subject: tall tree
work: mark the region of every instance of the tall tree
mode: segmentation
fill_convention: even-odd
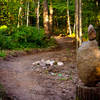
[[[70,22],[69,9],[69,0],[67,0],[67,34],[71,34],[70,35],[72,34]]]
[[[20,20],[22,8],[21,6],[19,9],[18,19],[18,23],[17,27],[21,26],[20,25]]]
[[[82,0],[79,0],[79,25],[78,23],[79,27],[79,47],[82,43],[82,9],[81,4],[82,6]]]
[[[18,19],[18,23],[17,27],[20,27],[18,26],[22,25],[22,4],[23,4],[22,0],[20,0],[20,4],[21,6],[19,8]]]
[[[43,3],[43,22],[44,26],[45,34],[47,34],[47,36],[49,36],[49,32],[50,34],[49,29],[49,23],[48,10],[48,0],[44,0]]]
[[[29,25],[29,1],[27,1],[27,28]]]
[[[78,44],[78,33],[79,35],[78,26],[78,0],[75,0],[75,28],[76,40],[76,50],[77,52]]]
[[[50,34],[52,34],[53,30],[53,9],[52,4],[52,0],[50,0],[50,9],[49,7],[50,11],[49,20],[49,24]]]
[[[37,22],[36,21],[37,25],[38,31],[39,29],[39,12],[40,4],[40,0],[38,0],[37,9],[36,10]]]
[[[82,41],[82,16],[81,3],[83,1],[79,0],[76,0],[75,3],[76,8],[75,9],[75,26],[76,30],[75,28],[76,33],[75,31],[76,35],[76,48],[77,48],[81,45]]]

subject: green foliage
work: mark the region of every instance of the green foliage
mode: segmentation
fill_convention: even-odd
[[[42,33],[40,29],[40,34],[37,34],[38,33],[36,29],[37,28],[32,29],[32,27],[25,28],[24,26],[21,26],[21,24],[26,25],[27,9],[27,2],[30,2],[29,13],[29,25],[36,26],[36,10],[38,2],[37,1],[39,0],[15,0],[11,0],[11,2],[8,0],[1,0],[0,5],[0,25],[7,25],[8,27],[9,28],[2,26],[4,27],[0,27],[0,46],[2,43],[2,48],[9,48],[9,49],[19,47],[23,48],[29,46],[29,47],[33,47],[33,44],[37,46],[38,43],[39,47],[46,43],[44,43],[43,37],[45,37],[44,34],[41,34]],[[98,0],[82,0],[82,24],[83,38],[87,38],[87,29],[90,23],[91,24],[93,24],[95,28],[96,27],[97,27],[99,23],[100,26],[100,1]],[[53,33],[57,34],[55,35],[62,34],[66,34],[67,26],[67,0],[48,0],[48,6],[50,5],[50,1],[52,1],[54,13],[53,16]],[[75,21],[75,0],[69,0],[69,13],[70,17],[71,29],[73,29]],[[40,13],[39,11],[40,16],[40,20],[39,24],[43,27],[43,1],[45,0],[40,0]],[[20,6],[22,9],[22,11],[20,15],[20,17],[18,20],[19,10]],[[21,28],[15,28],[17,25],[19,20]],[[21,1],[23,2],[21,3],[20,1]],[[33,29],[35,31],[32,31]],[[98,1],[98,6],[97,4]],[[16,43],[11,43],[14,42]],[[7,44],[6,46],[4,45]],[[42,35],[44,36],[41,36]]]
[[[0,33],[0,48],[3,49],[9,49],[24,48],[35,48],[39,47],[37,48],[46,47],[52,45],[53,41],[52,43],[53,40],[49,41],[51,40],[47,40],[45,35],[44,34],[44,30],[42,29],[39,30],[35,27],[30,27],[32,26],[26,27],[27,26],[22,26],[18,28],[14,27],[10,28],[10,27],[5,30],[2,30],[1,28]]]
[[[56,44],[56,40],[53,38],[52,38],[48,40],[47,43],[46,48],[48,46],[49,47],[54,46],[55,48]]]
[[[87,41],[88,39],[88,34],[87,33],[83,34],[82,38],[83,36],[83,41]]]
[[[82,29],[83,27],[83,32],[86,33],[87,33],[87,29],[89,25],[89,24],[93,24],[94,27],[96,27],[98,23],[96,22],[100,19],[98,18],[97,18],[100,10],[99,6],[96,5],[96,1],[92,0],[94,1],[90,0],[86,1],[88,0],[86,0],[81,1],[83,2],[82,5],[82,21],[83,19],[82,23],[83,21],[82,25],[83,23],[82,27],[83,25]]]
[[[6,25],[2,25],[0,28],[0,30],[7,29],[7,26]]]
[[[0,57],[4,57],[3,58],[7,55],[6,54],[4,51],[0,50]],[[1,87],[0,86],[0,88],[1,88]]]

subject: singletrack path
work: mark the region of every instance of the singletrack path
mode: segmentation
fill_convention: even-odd
[[[75,48],[74,39],[70,38],[66,38],[62,37],[64,38],[56,38],[57,41],[59,46],[58,48],[51,51],[39,52],[35,54],[31,55],[16,57],[8,61],[4,60],[0,60],[0,82],[5,88],[7,95],[12,97],[13,99],[14,100],[75,100],[75,86],[77,83],[77,75],[75,59]],[[50,69],[44,69],[40,66],[41,67],[37,68],[31,64],[35,61],[42,60],[40,59],[49,60],[62,61],[64,64],[64,66],[60,66]]]

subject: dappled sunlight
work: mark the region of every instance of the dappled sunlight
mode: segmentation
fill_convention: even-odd
[[[75,38],[75,34],[68,35],[60,34],[57,36],[56,35],[56,39],[60,39],[64,37],[67,38],[67,37],[71,38]]]
[[[7,26],[6,25],[2,25],[1,27],[0,25],[0,30],[7,29]]]
[[[75,34],[70,34],[72,35],[68,35],[67,37],[75,38]]]
[[[59,36],[55,36],[57,37],[53,37],[58,41],[61,41],[61,39],[65,39],[61,42],[63,43],[73,43],[74,41],[75,40],[71,37],[64,36],[66,37]],[[69,44],[65,44],[67,45]],[[67,42],[66,41],[67,39]]]
[[[61,33],[60,35],[59,33],[59,35],[54,37],[55,39],[59,39],[63,38]]]

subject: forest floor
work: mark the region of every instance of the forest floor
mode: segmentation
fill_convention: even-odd
[[[54,49],[50,51],[40,52],[38,52],[32,55],[21,56],[17,57],[10,58],[9,60],[0,60],[0,82],[5,88],[7,95],[12,97],[13,99],[11,100],[75,100],[75,88],[78,81],[76,66],[76,62],[75,60],[76,56],[75,51],[75,46],[74,39],[67,37],[68,38],[63,37],[61,38],[56,38],[56,39],[58,43],[58,48]],[[64,65],[62,66],[54,66],[46,68],[46,69],[41,66],[33,66],[32,63],[42,59],[47,60],[51,60],[60,61],[64,63]]]

